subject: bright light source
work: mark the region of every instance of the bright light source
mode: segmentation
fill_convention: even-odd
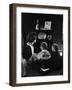
[[[60,52],[60,56],[64,55],[62,54],[64,53]]]

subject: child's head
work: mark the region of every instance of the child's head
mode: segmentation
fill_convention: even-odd
[[[41,49],[41,50],[49,48],[48,47],[48,46],[46,42],[42,42],[40,47]]]
[[[58,52],[58,46],[59,45],[55,44],[53,45],[52,46],[52,51],[54,52]]]

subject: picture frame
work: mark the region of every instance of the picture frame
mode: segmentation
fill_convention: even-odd
[[[11,68],[9,69],[9,83],[11,86],[31,86],[32,85],[60,84],[60,83],[70,83],[70,7],[65,7],[65,6],[48,6],[49,5],[17,4],[15,3],[15,4],[10,4],[9,9],[11,10],[9,12],[10,12],[10,62],[9,62],[9,67]],[[30,40],[30,37],[32,37],[33,40],[32,34],[31,35],[30,37],[28,37],[28,33],[30,34],[32,32],[32,33],[35,32],[37,34],[37,38],[36,41],[38,41],[38,43],[35,46],[37,51],[37,48],[38,48],[37,45],[39,44],[40,45],[41,44],[42,45],[42,42],[43,42],[43,44],[45,44],[45,45],[48,44],[48,46],[50,47],[50,49],[54,51],[55,48],[56,47],[58,48],[58,52],[60,56],[59,58],[60,60],[60,57],[61,57],[62,63],[61,63],[61,68],[60,68],[60,71],[50,71],[51,70],[51,68],[54,68],[54,67],[52,67],[53,66],[53,63],[55,64],[54,66],[56,66],[56,64],[55,63],[57,63],[59,66],[57,66],[57,68],[60,66],[60,61],[59,64],[58,64],[58,59],[57,59],[57,62],[55,62],[55,63],[52,61],[53,63],[51,63],[50,68],[49,68],[50,70],[47,73],[45,72],[47,70],[43,68],[42,66],[40,66],[40,68],[39,69],[41,69],[43,71],[40,73],[40,72],[35,72],[35,70],[34,70],[34,74],[32,74],[33,72],[29,70],[30,71],[30,74],[28,74],[28,76],[23,76],[23,73],[26,73],[24,71],[23,63],[26,63],[24,62],[25,58],[22,58],[25,57],[25,53],[27,54],[26,52],[28,52],[29,53],[29,50],[27,51],[27,49],[25,50],[25,45],[27,44],[27,41],[26,40]],[[52,57],[53,54],[53,52],[50,52],[51,53],[51,57]],[[40,54],[39,53],[37,53],[37,56],[40,56]],[[51,61],[52,59],[56,59],[56,58],[51,58]],[[45,59],[42,57],[42,60]],[[39,46],[39,48],[42,48]],[[35,66],[37,68],[38,66]],[[50,64],[48,63],[47,65]],[[47,41],[44,41],[47,40]],[[39,60],[39,57],[38,57]],[[25,66],[25,64],[24,65]]]

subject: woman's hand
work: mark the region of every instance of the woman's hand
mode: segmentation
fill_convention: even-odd
[[[34,61],[38,60],[37,54],[34,53],[32,56],[32,57]]]
[[[37,54],[35,52],[30,58],[29,60],[30,62],[38,60]]]

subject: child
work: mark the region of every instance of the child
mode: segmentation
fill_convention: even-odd
[[[51,54],[50,53],[47,49],[48,49],[48,46],[46,42],[42,42],[40,47],[41,51],[41,52],[38,53],[38,59],[50,59],[51,58]]]
[[[38,57],[40,65],[42,71],[45,72],[49,70],[50,70],[49,65],[49,63],[51,56],[50,52],[46,49],[48,49],[48,46],[46,42],[42,42],[40,47],[41,51],[42,52],[39,52],[37,57]]]

